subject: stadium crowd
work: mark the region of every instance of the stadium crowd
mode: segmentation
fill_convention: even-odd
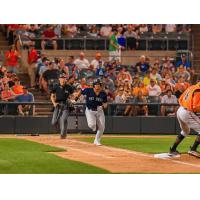
[[[96,24],[98,25],[92,24],[85,25],[83,24],[79,25],[73,24],[56,24],[52,25],[42,24],[12,24],[8,25],[2,25],[5,32],[10,45],[15,43],[17,48],[20,48],[21,42],[24,46],[28,46],[34,44],[37,38],[43,39],[41,41],[41,49],[44,50],[48,46],[52,45],[54,49],[57,49],[57,39],[62,38],[74,38],[89,37],[98,38],[102,37],[107,38],[113,34],[113,30],[116,30],[117,34],[118,41],[121,46],[125,47],[126,42],[127,44],[127,49],[136,49],[138,45],[138,40],[143,34],[150,33],[156,34],[161,33],[165,33],[166,35],[170,33],[178,33],[178,34],[190,32],[191,30],[190,25],[186,25],[180,24],[179,25],[173,24],[113,24],[115,25],[107,24]]]
[[[54,85],[58,83],[58,78],[60,73],[65,73],[69,84],[73,85],[76,93],[85,88],[90,87],[95,78],[101,79],[104,89],[108,96],[108,101],[122,104],[114,106],[112,110],[113,114],[130,116],[137,115],[156,115],[159,113],[162,115],[175,115],[177,107],[170,105],[171,106],[162,105],[159,111],[157,105],[139,105],[141,103],[151,103],[176,104],[178,99],[183,92],[190,86],[192,77],[194,72],[189,61],[187,60],[186,55],[182,55],[180,60],[177,61],[173,58],[166,57],[161,59],[151,59],[142,54],[138,61],[130,66],[122,65],[120,57],[120,50],[123,49],[123,40],[119,40],[119,35],[137,39],[139,35],[145,32],[175,32],[186,31],[190,32],[190,25],[174,25],[170,24],[166,25],[75,25],[15,25],[7,25],[7,37],[11,39],[14,36],[20,35],[22,42],[28,46],[28,73],[30,77],[30,87],[38,89],[49,98],[50,91]],[[64,59],[58,58],[50,59],[46,56],[44,51],[40,52],[35,49],[34,38],[39,36],[43,36],[42,45],[43,50],[49,41],[55,50],[57,48],[56,39],[65,35],[69,37],[74,37],[83,30],[90,31],[93,35],[96,31],[98,35],[105,36],[110,38],[109,49],[109,61],[102,59],[101,54],[97,53],[91,62],[86,58],[84,52],[80,52],[79,57],[74,57],[73,55],[67,56],[67,63]],[[33,102],[34,98],[32,93],[28,92],[27,88],[20,84],[18,76],[20,61],[20,50],[21,42],[18,40],[5,54],[5,61],[0,70],[0,82],[1,100],[6,101]],[[30,109],[34,113],[35,108],[31,106],[23,106],[19,105],[17,109],[20,115],[25,115]],[[137,105],[127,105],[123,106],[124,103],[136,103]],[[84,97],[80,97],[79,102],[84,103]],[[1,112],[4,113],[4,106],[1,106]],[[135,47],[136,43],[132,40],[131,44]]]

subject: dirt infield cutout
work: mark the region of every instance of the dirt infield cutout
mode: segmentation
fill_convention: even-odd
[[[47,135],[42,136],[38,136],[34,137],[28,136],[22,136],[17,138],[24,139],[40,143],[63,148],[66,149],[66,152],[53,152],[51,153],[64,158],[69,159],[86,163],[105,169],[113,173],[200,173],[200,160],[185,154],[181,155],[181,158],[169,159],[162,159],[154,158],[153,154],[149,154],[138,152],[117,148],[105,146],[96,146],[90,143],[79,141],[79,137],[70,136],[67,140],[62,140],[57,136]],[[7,137],[5,136],[0,136],[1,137]],[[12,137],[17,137],[15,136],[9,136]]]

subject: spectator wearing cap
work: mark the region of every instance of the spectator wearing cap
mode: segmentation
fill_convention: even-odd
[[[28,53],[28,72],[30,79],[30,84],[31,88],[34,88],[36,85],[36,70],[37,66],[36,65],[38,57],[38,55],[37,51],[34,46],[35,45],[31,45],[30,48],[29,52]]]
[[[180,65],[177,70],[177,71],[174,75],[175,79],[177,80],[181,77],[183,77],[185,80],[189,82],[191,77],[189,72],[187,71],[183,65]]]
[[[111,93],[112,91],[112,94],[115,90],[115,86],[113,80],[109,78],[109,74],[107,73],[105,73],[104,75],[103,82],[102,80],[103,86],[104,88],[108,88]]]
[[[53,45],[54,50],[58,49],[57,48],[57,37],[54,31],[54,26],[50,25],[52,26],[50,26],[45,30],[44,31],[42,35],[42,39],[43,38],[41,42],[41,46],[42,50],[45,50],[45,47],[48,45],[49,46]]]
[[[146,62],[146,58],[143,54],[142,56],[140,56],[139,62],[136,63],[134,71],[136,73],[140,73],[142,75],[148,71],[150,67],[150,65]]]
[[[182,56],[181,54],[181,60],[180,60],[176,63],[176,67],[180,67],[178,66],[182,65],[187,69],[191,67],[191,65],[189,61],[187,61],[186,56],[184,53]]]
[[[91,61],[91,65],[93,65],[95,70],[99,67],[100,63],[101,65],[105,65],[104,64],[103,60],[101,60],[101,53],[96,53],[95,57],[96,58]]]
[[[30,103],[34,102],[34,97],[32,93],[28,91],[27,87],[23,87],[23,94],[20,95],[16,97],[16,102],[23,103]],[[29,114],[35,115],[35,106],[33,105],[18,105],[18,110],[19,114],[23,116],[26,115],[31,115]]]
[[[153,97],[159,97],[161,93],[161,89],[159,85],[157,85],[154,79],[151,79],[150,82],[151,83],[147,86],[148,96]]]
[[[113,29],[113,34],[110,36],[109,41],[109,61],[112,61],[117,60],[121,61],[121,52],[120,48],[121,48],[118,42],[117,37],[117,30],[115,29]]]
[[[8,72],[14,73],[18,74],[19,70],[19,60],[20,56],[19,52],[16,49],[14,45],[13,45],[8,49],[10,50],[6,51],[5,56],[5,65],[7,69]]]
[[[81,52],[79,56],[79,58],[77,58],[74,62],[74,64],[78,67],[78,71],[79,69],[80,71],[84,69],[88,69],[88,68],[90,65],[89,61],[85,58],[85,56],[84,52]]]
[[[161,103],[164,104],[175,104],[179,103],[177,101],[177,99],[175,95],[174,96],[172,90],[169,89],[169,91],[168,89],[166,95],[163,96],[161,100]],[[165,106],[167,105],[162,105],[161,108],[161,114],[162,116],[169,115],[175,115],[177,108],[177,106],[171,105],[167,106],[169,105]]]

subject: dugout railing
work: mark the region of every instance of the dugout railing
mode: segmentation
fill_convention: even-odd
[[[130,106],[141,105],[155,106],[158,108],[163,105],[169,106],[170,105],[174,106],[178,106],[178,104],[165,104],[157,103],[137,104],[131,103],[121,104],[109,103],[108,108],[106,112],[106,126],[105,133],[110,134],[174,134],[180,131],[179,125],[176,116],[161,116],[157,113],[156,115],[142,116],[133,116],[113,115],[111,111],[112,111],[112,106],[125,106],[132,105]],[[50,134],[57,133],[56,129],[51,125],[51,121],[52,115],[46,116],[21,116],[15,115],[5,114],[0,116],[0,134]],[[84,114],[76,112],[71,114],[70,115],[68,121],[68,131],[71,133],[92,133],[88,127],[86,118]],[[51,103],[41,102],[29,103],[7,102],[0,102],[0,105],[9,107],[11,105],[15,105],[15,106],[24,104],[25,105],[29,104],[34,106],[41,105],[51,105]],[[84,106],[84,104],[77,103],[76,106]]]

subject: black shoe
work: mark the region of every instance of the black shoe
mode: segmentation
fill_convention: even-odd
[[[66,135],[62,135],[61,134],[60,139],[66,139]]]
[[[170,148],[169,153],[170,156],[177,156],[181,154],[176,150],[172,150],[172,148]]]
[[[193,151],[190,147],[190,151],[189,149],[188,154],[195,157],[200,158],[200,153],[198,151],[194,150]]]

